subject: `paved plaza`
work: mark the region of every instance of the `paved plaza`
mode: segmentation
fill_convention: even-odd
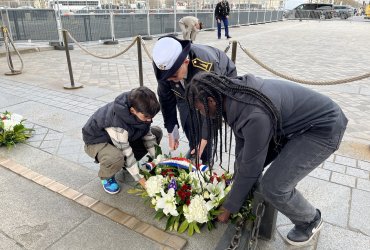
[[[116,175],[123,188],[118,195],[109,195],[104,192],[97,177],[98,166],[84,153],[81,129],[89,117],[95,110],[114,99],[118,94],[139,86],[138,58],[136,45],[123,55],[112,59],[104,60],[85,53],[75,45],[74,50],[70,51],[75,82],[83,84],[84,88],[72,90],[63,89],[63,85],[70,82],[65,52],[53,50],[45,43],[17,43],[24,62],[23,74],[12,76],[4,76],[9,71],[4,54],[4,46],[0,46],[0,113],[6,110],[23,115],[27,120],[26,125],[35,129],[34,135],[24,144],[19,144],[13,149],[0,148],[0,249],[195,249],[213,249],[228,226],[219,223],[216,230],[209,232],[203,227],[202,233],[191,236],[164,231],[166,222],[154,220],[154,212],[141,198],[126,193],[135,183],[124,171]],[[363,80],[345,84],[320,86],[304,85],[331,97],[341,106],[350,121],[339,150],[300,183],[297,188],[323,213],[324,226],[319,235],[306,246],[299,248],[288,245],[284,239],[293,224],[284,216],[279,213],[274,240],[258,242],[258,249],[342,249],[367,250],[370,246],[370,77]],[[287,21],[231,28],[230,35],[263,62],[275,70],[297,78],[320,81],[342,79],[369,73],[370,53],[368,47],[370,39],[370,22],[354,21]],[[238,75],[249,73],[266,78],[277,77],[256,64],[238,46],[236,60]],[[105,45],[96,42],[81,44],[93,53],[106,56],[115,54],[123,50],[132,42],[128,39],[120,41],[119,45]],[[230,44],[226,39],[217,40],[216,31],[203,31],[197,37],[196,43],[207,44],[223,50]],[[143,49],[144,85],[155,91],[157,85],[150,60]],[[186,151],[186,137],[181,133],[182,142],[175,155]],[[163,118],[158,113],[152,124],[163,127]],[[150,53],[156,39],[144,41]],[[164,152],[168,152],[168,138],[164,137],[162,145]],[[13,56],[16,69],[20,62]]]

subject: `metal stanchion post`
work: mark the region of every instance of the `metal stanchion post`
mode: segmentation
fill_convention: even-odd
[[[138,36],[137,38],[137,42],[138,58],[139,75],[139,80],[140,86],[144,86],[143,83],[143,76],[142,59],[142,49],[141,49],[142,47],[141,36]]]
[[[147,36],[143,36],[142,39],[145,40],[151,40],[154,38],[151,36],[150,25],[150,11],[149,0],[147,0],[146,3],[147,19],[147,31],[148,35]]]
[[[10,42],[13,47],[13,48],[18,55],[20,59],[22,64],[22,69],[23,67],[23,63],[22,58],[21,58],[19,53],[16,49],[12,40],[10,37],[8,29],[4,26],[1,26],[0,28],[3,35],[4,40],[4,44],[6,51],[6,55],[8,63],[9,69],[12,71],[4,73],[6,75],[17,75],[22,73],[22,71],[20,70],[15,70],[11,56],[11,53],[9,45]]]
[[[69,84],[64,84],[64,88],[67,89],[71,89],[82,88],[83,86],[82,84],[76,83],[74,81],[73,73],[71,63],[69,51],[68,44],[67,34],[67,30],[64,30],[62,31],[63,35],[64,43],[66,54],[68,67],[70,79],[71,83]]]
[[[114,20],[113,20],[114,18],[112,6],[112,1],[110,1],[109,5],[110,11],[109,9],[110,15],[110,21],[111,35],[112,39],[110,40],[104,41],[103,44],[108,45],[114,45],[118,44],[118,40],[115,39],[114,26]]]
[[[236,59],[237,43],[237,41],[232,41],[232,50],[231,59],[234,63],[235,65]]]

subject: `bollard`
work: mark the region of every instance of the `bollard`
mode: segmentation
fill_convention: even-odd
[[[71,89],[82,88],[83,86],[82,84],[76,83],[74,81],[73,73],[71,63],[69,51],[68,44],[67,34],[67,30],[64,30],[62,31],[63,35],[64,43],[66,54],[68,67],[70,79],[71,83],[69,84],[64,84],[64,88],[67,89]]]
[[[237,45],[237,41],[232,41],[232,48],[231,59],[234,63],[235,65],[236,61],[236,57]]]
[[[142,59],[142,52],[141,48],[142,48],[141,36],[137,36],[137,42],[138,58],[139,75],[139,80],[140,86],[144,86],[143,83],[143,76]]]

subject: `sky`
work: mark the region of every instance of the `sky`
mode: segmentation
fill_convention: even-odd
[[[305,2],[309,2],[306,0],[287,0],[285,4],[285,9],[289,9],[290,10]]]

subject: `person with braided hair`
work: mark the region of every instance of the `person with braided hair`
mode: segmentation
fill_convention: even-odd
[[[227,222],[231,213],[235,213],[239,211],[255,184],[259,180],[258,187],[261,191],[265,199],[294,223],[294,228],[287,234],[287,240],[290,244],[299,246],[308,243],[321,228],[323,223],[320,210],[311,205],[296,188],[296,184],[338,149],[348,121],[341,109],[335,102],[328,97],[292,82],[273,79],[262,79],[249,74],[234,78],[229,78],[209,73],[198,73],[186,88],[186,97],[191,107],[197,109],[206,118],[208,126],[213,136],[213,156],[216,152],[216,145],[220,139],[220,152],[222,147],[222,118],[231,127],[236,140],[235,151],[234,178],[232,188],[221,208],[223,212],[217,217],[220,222]],[[268,168],[262,176],[263,169],[269,165]]]

